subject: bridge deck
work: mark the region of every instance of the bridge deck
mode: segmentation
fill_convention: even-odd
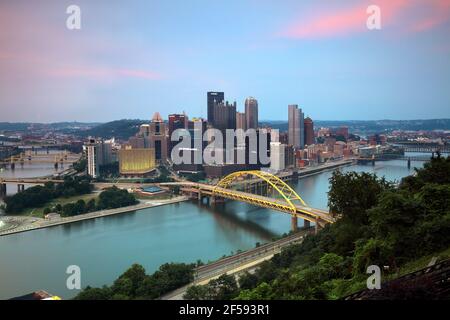
[[[190,192],[199,192],[211,195],[215,194],[215,195],[234,200],[242,201],[259,206],[265,207],[289,214],[293,216],[297,216],[301,218],[312,222],[331,223],[335,222],[335,219],[327,211],[302,205],[298,204],[295,204],[296,209],[296,213],[294,214],[290,205],[282,199],[278,199],[231,189],[227,189],[206,184],[190,182],[178,182],[174,183],[161,183],[161,185],[166,186],[175,185],[185,187],[184,190]]]

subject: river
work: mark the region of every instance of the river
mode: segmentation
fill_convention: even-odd
[[[81,269],[81,278],[82,286],[97,286],[108,285],[133,263],[141,263],[148,272],[153,272],[162,264],[168,262],[195,262],[198,258],[205,262],[239,250],[246,250],[254,247],[257,242],[263,243],[290,230],[290,219],[288,215],[242,203],[229,201],[223,206],[212,209],[206,205],[199,206],[195,203],[187,202],[141,210],[136,212],[11,235],[0,237],[0,300],[42,289],[67,299],[77,294],[77,290],[67,290],[66,285],[66,268],[70,265],[78,265]],[[331,170],[319,174],[302,178],[293,187],[310,206],[327,209],[327,194]],[[344,167],[339,170],[374,172],[391,180],[399,180],[413,172],[413,167],[423,166],[420,162],[413,162],[411,170],[407,168],[406,161],[395,160],[383,162],[377,162],[375,166],[367,165],[359,165]]]

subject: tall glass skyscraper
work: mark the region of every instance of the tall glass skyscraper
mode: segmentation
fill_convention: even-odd
[[[304,127],[304,114],[301,108],[298,108],[298,105],[288,105],[288,143],[296,148],[303,148],[305,144]]]

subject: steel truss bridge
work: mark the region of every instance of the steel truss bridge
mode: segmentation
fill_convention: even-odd
[[[239,201],[285,213],[291,215],[291,229],[297,230],[297,218],[305,220],[305,227],[309,226],[311,222],[315,223],[316,231],[327,224],[335,222],[335,217],[331,215],[328,211],[310,207],[305,202],[288,184],[275,175],[263,171],[253,170],[251,171],[240,171],[230,174],[222,179],[215,185],[191,182],[182,182],[160,183],[161,186],[173,187],[177,186],[180,187],[182,192],[202,202],[204,198],[207,198],[209,203],[214,204],[225,199]],[[248,178],[254,178],[249,181]]]
[[[10,165],[13,169],[16,164],[22,165],[26,164],[39,163],[51,163],[56,165],[70,164],[77,161],[80,157],[80,155],[70,153],[66,151],[58,153],[52,154],[40,154],[36,152],[27,151],[19,154],[8,157],[0,161],[0,166],[5,166]]]

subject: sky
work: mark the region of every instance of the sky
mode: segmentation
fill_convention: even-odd
[[[450,118],[450,0],[279,0],[176,0],[131,0],[125,1],[103,0],[50,0],[46,1],[0,0],[0,121],[52,122],[65,121],[104,122],[119,119],[149,119],[158,111],[166,119],[168,114],[185,112],[191,117],[206,117],[206,91],[224,91],[226,100],[237,102],[238,110],[243,111],[245,98],[253,95],[259,102],[259,120],[287,120],[287,104],[298,104],[307,116],[319,120],[353,120]],[[66,8],[76,4],[81,10],[81,30],[71,30],[66,27]],[[366,25],[369,4],[380,7],[381,30],[369,30]]]

